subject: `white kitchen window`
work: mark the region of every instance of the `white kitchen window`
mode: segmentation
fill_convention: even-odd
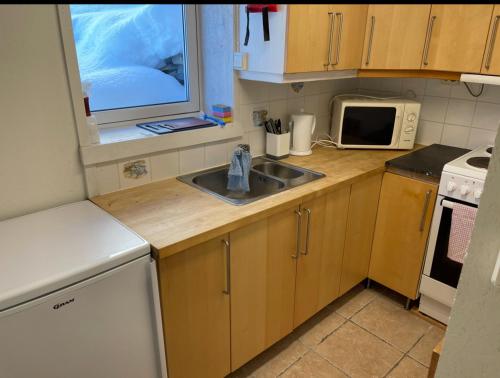
[[[104,124],[127,121],[135,121],[157,117],[179,115],[199,111],[199,101],[196,10],[194,5],[176,4],[75,4],[70,6],[71,23],[81,83],[90,83],[90,109],[100,125]]]

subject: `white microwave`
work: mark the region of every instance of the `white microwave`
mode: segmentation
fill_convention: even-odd
[[[412,100],[399,98],[385,99],[365,96],[347,95],[341,95],[334,98],[331,125],[331,137],[338,148],[377,149],[413,149],[421,104]]]

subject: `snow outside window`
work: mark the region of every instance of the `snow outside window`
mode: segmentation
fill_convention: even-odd
[[[90,107],[93,114],[97,116],[99,123],[117,122],[199,111],[199,96],[196,48],[196,22],[194,6],[188,6],[181,4],[171,4],[163,5],[155,4],[97,5],[74,4],[70,6],[72,25],[81,81],[90,83]]]

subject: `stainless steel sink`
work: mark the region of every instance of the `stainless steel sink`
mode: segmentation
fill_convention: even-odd
[[[228,173],[229,165],[177,177],[177,179],[232,204],[239,205],[243,205],[285,190],[286,190],[326,176],[323,174],[288,164],[260,157],[252,159],[252,167],[250,171],[249,180],[250,192],[227,191]]]

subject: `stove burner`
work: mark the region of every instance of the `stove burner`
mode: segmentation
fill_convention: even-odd
[[[488,169],[488,167],[490,159],[489,157],[474,157],[467,159],[466,163],[470,165],[471,166],[484,169]]]
[[[490,147],[486,149],[486,152],[490,154],[492,154],[493,148],[494,147]]]

